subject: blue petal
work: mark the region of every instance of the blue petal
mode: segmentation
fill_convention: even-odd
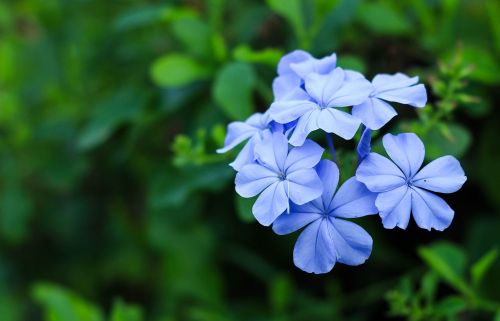
[[[271,115],[272,119],[280,123],[284,124],[293,121],[306,114],[310,111],[314,110],[318,108],[317,104],[311,101],[303,99],[305,100],[292,100],[276,101],[272,103],[269,110]]]
[[[412,206],[413,216],[418,226],[421,228],[429,230],[434,229],[441,231],[447,228],[451,223],[454,216],[454,212],[444,200],[434,194],[419,188],[413,188],[412,199]]]
[[[305,87],[308,94],[317,102],[322,106],[326,106],[328,102],[336,91],[340,89],[344,82],[344,72],[342,68],[336,68],[330,73],[325,75],[314,73],[308,75],[305,81]]]
[[[324,57],[320,59],[317,59],[313,57],[303,60],[300,62],[291,63],[290,68],[298,75],[304,80],[308,75],[313,73],[326,74],[335,69],[336,65],[337,58],[334,52],[332,55]]]
[[[357,181],[355,177],[352,177],[345,182],[339,189],[331,202],[329,206],[329,213],[335,217],[350,218],[354,218],[379,213],[375,205],[375,201],[378,195],[369,191],[361,182]]]
[[[420,170],[413,178],[413,185],[436,192],[445,193],[452,193],[458,191],[465,182],[467,178],[458,160],[452,156],[444,156],[433,161]]]
[[[319,127],[328,133],[333,133],[347,140],[352,139],[357,131],[361,123],[359,119],[355,117],[350,114],[334,108],[325,108],[320,111],[320,115],[318,118],[317,123]]]
[[[290,199],[296,204],[301,205],[320,197],[323,191],[322,183],[314,169],[300,169],[302,170],[297,170],[287,175],[287,179],[284,183],[287,189],[287,193]]]
[[[271,169],[277,173],[284,171],[284,165],[287,157],[288,151],[288,143],[287,139],[283,134],[279,133],[274,133],[267,135],[263,135],[262,139],[257,142],[254,149],[255,156],[258,162],[262,164]]]
[[[368,99],[369,96],[373,89],[373,87],[370,82],[363,78],[364,79],[358,79],[351,81],[345,81],[342,85],[336,92],[332,92],[326,102],[326,106],[331,107],[346,107],[360,104]]]
[[[285,163],[285,171],[288,173],[301,169],[315,167],[321,159],[324,149],[312,140],[306,140],[302,146],[292,148],[289,152],[288,156]]]
[[[307,226],[298,238],[294,248],[293,256],[294,258],[294,264],[299,268],[306,272],[313,273],[327,273],[334,267],[336,260],[335,248],[332,237],[330,236],[333,231],[331,226],[327,219],[319,219]]]
[[[370,153],[360,164],[356,172],[356,176],[357,180],[365,184],[370,191],[375,192],[384,192],[389,191],[406,184],[406,181],[404,175],[398,167],[388,159],[376,153]]]
[[[274,79],[272,85],[275,101],[300,99],[301,92],[304,92],[300,87],[301,83],[300,78],[296,77],[284,76],[279,76]]]
[[[230,150],[238,145],[244,141],[250,138],[259,131],[259,129],[248,124],[243,122],[233,122],[228,125],[227,132],[225,139],[224,146],[223,148],[217,149],[217,153],[224,153]]]
[[[241,150],[237,156],[234,161],[229,164],[234,170],[239,171],[240,171],[242,167],[248,164],[253,163],[254,163],[255,159],[254,149],[255,145],[256,138],[255,136],[251,138],[250,139]]]
[[[360,119],[365,126],[369,128],[374,130],[378,130],[392,119],[397,114],[394,108],[385,102],[377,98],[370,98],[360,104],[353,106],[352,115]]]
[[[372,249],[373,241],[370,235],[362,228],[358,225],[348,221],[340,219],[330,218],[331,224],[333,224],[333,228],[331,234],[336,251],[337,261],[341,263],[353,266],[359,265],[365,262],[370,256]]]
[[[309,134],[313,131],[318,129],[318,117],[320,113],[320,109],[315,109],[308,112],[300,117],[294,130],[289,140],[289,143],[295,146],[301,146],[304,142]]]
[[[344,68],[345,76],[345,81],[351,81],[361,79],[367,79],[361,73],[356,71],[345,69]]]
[[[292,233],[314,221],[323,217],[321,210],[316,207],[311,202],[303,205],[292,205],[290,214],[286,213],[279,216],[274,222],[272,228],[275,233],[281,235]]]
[[[380,74],[375,77],[372,82],[376,90],[372,93],[372,97],[376,97],[384,100],[406,104],[416,107],[424,107],[427,100],[427,94],[425,88],[422,84],[415,85],[418,81],[418,77],[411,78],[401,73],[398,73],[394,75]]]
[[[409,189],[407,185],[404,185],[388,192],[380,193],[377,197],[375,204],[379,211],[382,219],[383,226],[388,229],[391,229],[397,226],[405,230],[409,222],[412,204],[412,196],[411,189]]]
[[[296,73],[290,68],[291,63],[296,63],[311,59],[313,59],[313,57],[308,53],[302,50],[295,50],[283,56],[280,60],[278,64],[277,71],[279,76],[289,74],[291,73],[294,74]]]
[[[371,131],[370,129],[365,127],[361,135],[360,140],[357,146],[357,150],[358,160],[359,164],[366,156],[368,156],[371,150]]]
[[[254,216],[259,223],[265,226],[268,226],[272,224],[278,216],[285,212],[289,205],[289,201],[285,190],[285,186],[283,182],[279,181],[274,183],[265,189],[259,196],[253,206],[252,209]]]
[[[389,156],[403,172],[407,178],[410,178],[417,173],[423,162],[425,154],[425,148],[422,142],[415,133],[403,133],[398,135],[386,134],[383,138],[383,145]]]
[[[243,197],[249,198],[255,196],[261,192],[270,185],[278,181],[279,179],[276,173],[269,169],[259,164],[248,164],[243,167],[237,174],[235,180],[235,188],[237,193]]]
[[[337,188],[339,180],[339,169],[335,163],[327,159],[324,159],[316,166],[316,170],[322,182],[323,187],[322,200],[323,208],[328,209]]]

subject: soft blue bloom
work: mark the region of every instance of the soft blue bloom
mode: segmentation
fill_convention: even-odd
[[[370,191],[379,193],[376,202],[384,227],[389,228],[399,227],[405,229],[408,225],[411,212],[418,226],[425,229],[443,230],[449,226],[454,216],[454,212],[443,199],[430,192],[451,193],[459,190],[466,180],[466,176],[457,159],[451,156],[441,157],[433,161],[421,169],[425,154],[425,148],[418,136],[412,133],[405,133],[394,136],[389,133],[383,137],[383,145],[391,160],[376,153],[370,153],[359,166],[356,173],[356,178],[367,186]]]
[[[273,82],[273,92],[275,97],[275,101],[284,100],[292,100],[296,95],[300,95],[300,91],[306,77],[311,73],[327,74],[335,68],[337,59],[335,54],[319,59],[315,58],[305,51],[300,50],[296,50],[282,57],[278,65],[278,77],[275,78]]]
[[[320,196],[322,192],[322,185],[314,167],[321,159],[324,149],[311,140],[307,140],[303,146],[289,149],[288,141],[284,134],[276,133],[266,133],[255,145],[254,153],[257,162],[243,166],[236,176],[236,191],[240,196],[248,198],[260,194],[253,206],[252,211],[256,219],[263,225],[268,226],[282,213],[289,209],[290,200],[297,204],[304,204]]]
[[[368,127],[362,126],[362,128],[360,140],[357,146],[358,163],[359,163],[367,156],[368,156],[371,151],[371,131]]]
[[[372,81],[373,89],[368,99],[362,103],[353,107],[352,114],[360,119],[366,127],[375,130],[379,129],[393,118],[397,113],[393,107],[385,101],[406,104],[415,107],[424,107],[427,100],[427,94],[424,85],[418,84],[418,77],[411,78],[401,73],[397,73],[393,75],[385,74],[377,74]]]
[[[336,191],[339,179],[339,171],[334,162],[324,159],[316,167],[323,186],[323,192],[321,197],[303,205],[292,204],[290,213],[279,216],[273,224],[273,230],[280,235],[294,232],[307,225],[298,238],[293,253],[295,266],[309,273],[327,273],[333,268],[336,262],[351,265],[360,265],[370,256],[372,248],[372,238],[363,228],[345,219],[349,219],[377,213],[374,202],[377,195],[367,190],[365,186],[353,177],[348,180]]]
[[[359,104],[366,100],[372,89],[372,85],[358,73],[352,72],[345,72],[342,68],[338,67],[331,72],[325,75],[314,73],[308,75],[304,82],[305,91],[295,94],[293,99],[275,101],[270,107],[271,118],[279,123],[287,123],[299,119],[289,141],[293,146],[301,146],[311,131],[321,129],[328,133],[333,133],[345,139],[351,139],[359,128],[360,120],[348,113],[337,108]]]

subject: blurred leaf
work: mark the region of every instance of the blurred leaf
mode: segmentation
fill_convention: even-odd
[[[449,154],[459,158],[464,155],[470,145],[472,139],[470,133],[467,128],[455,123],[441,123],[429,130],[426,135],[422,139],[426,148],[426,159],[431,160]]]
[[[28,234],[28,224],[33,212],[33,206],[32,201],[26,193],[18,184],[19,182],[14,181],[6,184],[2,189],[0,195],[0,233],[2,237],[10,242],[16,243],[23,241]],[[14,177],[11,179],[20,179],[15,177]]]
[[[463,64],[469,64],[473,66],[473,70],[470,76],[473,79],[488,84],[500,84],[500,62],[496,56],[491,53],[488,49],[480,47],[468,45],[465,45],[458,50],[461,50],[461,59],[463,59]],[[451,59],[457,50],[455,47],[445,54],[445,59]]]
[[[210,69],[206,66],[187,56],[182,54],[173,53],[171,54],[167,54],[154,61],[150,70],[153,81],[160,86],[171,87],[184,86],[193,82],[205,79],[210,76]]]
[[[213,95],[215,100],[229,118],[236,120],[242,120],[251,115],[254,109],[252,98],[252,92],[257,82],[257,77],[254,70],[251,65],[244,63],[237,62],[227,64],[218,72],[213,88]]]
[[[131,89],[122,89],[117,91],[96,105],[93,114],[88,122],[79,138],[78,147],[81,150],[87,150],[95,147],[108,139],[116,128],[125,122],[134,120],[138,116],[146,101],[147,97],[144,93],[139,93],[135,90]]]
[[[338,58],[338,62],[337,65],[342,67],[346,69],[350,69],[363,73],[367,72],[366,71],[366,65],[362,59],[361,57],[352,55],[343,55]]]
[[[200,166],[188,168],[181,170],[169,170],[156,177],[152,184],[150,194],[150,205],[154,208],[174,207],[182,205],[187,199],[191,192],[199,189],[216,190],[224,186],[229,178],[233,176],[233,171],[227,164],[218,164],[214,165]]]
[[[134,305],[130,305],[123,302],[123,301],[119,299],[114,302],[111,314],[111,321],[140,321],[144,320],[142,311],[139,306]]]
[[[486,0],[486,11],[488,15],[490,21],[491,30],[493,37],[494,43],[497,53],[500,53],[500,25],[498,22],[498,18],[500,15],[500,2],[499,2],[495,0]]]
[[[33,299],[40,304],[45,312],[45,321],[100,321],[104,320],[101,312],[96,307],[69,291],[59,286],[47,283],[38,283],[33,287],[32,294]]]
[[[269,48],[262,50],[257,51],[252,49],[246,45],[240,45],[234,49],[233,54],[235,60],[243,62],[256,63],[261,63],[276,67],[278,62],[281,58],[283,56],[283,52],[279,49]]]
[[[480,285],[483,278],[485,274],[496,260],[498,256],[498,251],[496,248],[491,250],[482,257],[476,262],[472,265],[471,269],[471,273],[472,281],[473,286],[477,287]]]
[[[211,48],[211,30],[207,23],[201,20],[201,18],[193,15],[194,16],[185,16],[172,21],[172,30],[174,34],[182,43],[189,53],[191,53],[200,57],[210,57],[212,51]]]
[[[464,274],[466,263],[466,257],[464,251],[460,248],[450,243],[440,242],[427,247],[423,247],[419,248],[418,252],[421,258],[435,271],[439,274],[442,279],[457,290],[466,294],[470,294],[471,292],[464,278]]]
[[[500,321],[500,311],[499,309],[496,313],[493,321]]]
[[[410,33],[412,29],[412,27],[409,21],[404,15],[404,14],[398,11],[386,2],[365,2],[361,4],[358,13],[358,19],[366,28],[375,33],[391,35],[402,35]]]
[[[433,302],[435,298],[438,282],[438,275],[433,271],[429,271],[422,277],[421,284],[421,292],[427,304],[429,304]]]
[[[291,279],[285,274],[277,274],[272,280],[270,287],[270,297],[271,305],[273,309],[277,315],[283,315],[283,317],[286,317],[286,313],[289,309],[294,295],[293,290],[293,284]]]
[[[252,210],[253,205],[255,202],[256,198],[245,198],[238,196],[240,195],[235,195],[235,200],[237,212],[239,217],[242,221],[247,223],[254,222],[255,222],[255,219],[253,215]]]
[[[307,45],[307,33],[305,27],[303,15],[302,0],[265,0],[270,8],[277,13],[283,16],[293,28],[302,46]]]
[[[114,29],[118,31],[126,31],[142,27],[149,26],[155,23],[162,21],[168,13],[171,8],[163,4],[157,5],[144,5],[138,6],[126,11],[115,19],[114,24]]]
[[[463,298],[456,296],[448,296],[437,304],[435,307],[436,311],[437,312],[442,315],[447,316],[454,316],[461,312],[465,310],[467,306],[467,304]]]

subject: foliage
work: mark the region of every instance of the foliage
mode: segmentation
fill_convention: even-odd
[[[500,83],[500,47],[499,6],[496,0],[460,1],[323,0],[303,1],[211,0],[127,1],[5,0],[0,2],[0,311],[1,320],[104,320],[199,321],[222,320],[378,320],[395,315],[411,320],[451,319],[498,320],[500,265],[495,249],[500,244],[499,141],[498,87]],[[362,224],[378,241],[370,262],[356,269],[340,269],[322,277],[307,276],[294,269],[288,251],[296,236],[277,239],[249,219],[247,204],[237,202],[232,187],[233,172],[225,164],[237,154],[216,155],[225,133],[222,124],[268,107],[273,98],[270,89],[277,59],[284,53],[300,47],[320,56],[336,51],[343,57],[338,64],[373,75],[382,71],[415,73],[433,94],[415,123],[415,110],[397,108],[402,121],[388,123],[392,133],[410,127],[424,138],[429,159],[449,153],[460,158],[469,179],[460,194],[447,199],[456,211],[453,228],[440,235],[410,228],[407,234],[383,231],[378,221],[362,220]],[[338,140],[338,162],[356,164],[351,144]],[[352,176],[346,165],[340,179]],[[430,242],[452,239],[454,245]],[[417,250],[417,244],[431,244]]]

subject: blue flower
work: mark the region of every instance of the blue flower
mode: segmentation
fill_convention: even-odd
[[[451,193],[459,190],[466,180],[466,176],[458,161],[453,156],[446,156],[438,158],[421,169],[425,154],[425,148],[418,136],[412,133],[405,133],[395,136],[387,133],[383,138],[383,145],[392,161],[376,153],[370,153],[362,162],[356,171],[356,178],[367,186],[370,191],[379,193],[376,202],[384,227],[389,228],[399,227],[405,229],[408,225],[411,212],[419,228],[443,230],[449,226],[454,216],[454,212],[443,199],[430,192]]]
[[[327,273],[333,268],[336,262],[351,265],[360,265],[370,256],[373,242],[369,234],[361,227],[345,219],[353,218],[378,213],[374,203],[377,195],[367,190],[365,186],[353,177],[346,181],[335,194],[339,179],[339,171],[334,162],[324,159],[316,167],[323,186],[323,192],[321,197],[303,205],[292,204],[290,213],[279,216],[273,224],[273,230],[280,235],[291,233],[307,225],[298,238],[293,253],[295,266],[307,272],[314,273]]]
[[[297,204],[304,204],[320,196],[322,192],[321,182],[314,168],[321,158],[324,149],[309,139],[303,146],[289,149],[287,138],[282,134],[277,132],[272,134],[267,133],[257,142],[254,150],[257,162],[243,166],[236,176],[235,183],[237,192],[240,196],[248,198],[260,194],[253,206],[252,211],[256,219],[263,225],[268,226],[281,214],[289,208],[290,200]]]
[[[424,107],[427,100],[427,95],[424,85],[418,84],[418,77],[411,78],[401,73],[397,73],[393,75],[385,74],[377,74],[372,81],[373,89],[368,99],[362,103],[353,107],[352,114],[360,119],[366,127],[375,130],[379,129],[393,118],[397,113],[392,106],[385,101],[387,101],[410,105],[416,107]]]
[[[345,139],[352,139],[360,124],[360,120],[352,115],[337,108],[355,105],[365,101],[372,90],[371,84],[363,77],[358,77],[356,73],[350,72],[348,73],[338,66],[329,74],[323,75],[315,73],[308,75],[304,82],[306,91],[302,91],[300,96],[295,94],[295,99],[275,101],[270,107],[271,118],[279,123],[287,123],[298,119],[295,129],[290,138],[290,143],[295,146],[302,145],[309,133],[320,128],[329,133],[334,133]]]
[[[301,50],[296,50],[282,57],[278,65],[278,77],[275,78],[273,82],[273,92],[275,97],[275,101],[284,100],[292,100],[296,95],[300,95],[301,87],[304,83],[304,79],[311,73],[327,74],[335,68],[337,59],[335,53],[320,59],[316,59],[306,52]]]

